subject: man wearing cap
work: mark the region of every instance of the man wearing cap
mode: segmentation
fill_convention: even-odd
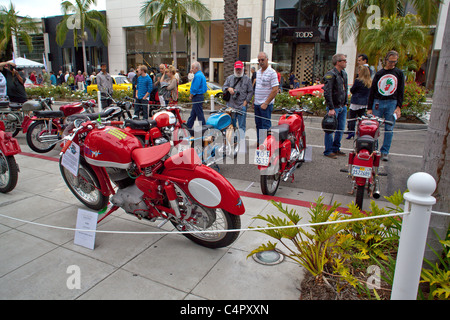
[[[242,113],[237,113],[237,117],[239,129],[241,129],[241,137],[243,137],[245,133],[246,127],[246,116],[247,106],[250,102],[252,98],[253,94],[253,88],[252,83],[249,77],[244,74],[244,64],[240,61],[236,61],[234,65],[234,74],[228,76],[222,88],[223,92],[229,91],[230,95],[230,99],[227,103],[227,107],[238,109]]]

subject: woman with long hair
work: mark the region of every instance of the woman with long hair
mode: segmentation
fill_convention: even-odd
[[[350,91],[352,95],[350,103],[349,114],[349,119],[355,119],[355,120],[348,120],[348,135],[346,139],[350,139],[354,137],[355,133],[355,130],[356,118],[364,115],[367,109],[368,100],[371,86],[372,82],[369,68],[363,65],[358,67],[358,76],[355,81]]]

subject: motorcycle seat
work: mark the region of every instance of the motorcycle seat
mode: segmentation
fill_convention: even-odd
[[[116,110],[112,109],[112,108],[100,113],[85,113],[75,114],[68,117],[67,120],[70,122],[72,122],[77,119],[83,119],[87,118],[90,120],[97,120],[100,114],[101,119],[109,116]]]
[[[15,103],[11,102],[10,101],[9,106],[12,109],[10,110],[16,111],[21,109],[23,105],[24,104],[19,103]]]
[[[64,117],[64,113],[61,111],[44,110],[42,111],[35,111],[34,114],[36,117],[43,118],[59,118]]]
[[[202,135],[209,129],[213,129],[215,127],[212,125],[202,125],[201,129]],[[190,128],[187,129],[189,132],[191,136],[193,136],[195,135],[195,131],[201,131],[197,129],[199,128],[197,127],[191,127],[193,128],[188,129]]]
[[[277,126],[273,126],[269,129],[269,133],[271,134],[273,133],[278,136],[280,140],[286,140],[288,137],[289,129],[289,125],[287,124],[282,124]]]
[[[169,153],[171,147],[169,142],[163,144],[151,147],[143,148],[137,148],[132,151],[131,157],[135,162],[137,166],[141,169],[151,166],[155,164],[159,161],[166,155]]]
[[[147,131],[151,129],[149,128],[156,127],[156,120],[150,120],[152,119],[144,120],[136,120],[129,119],[125,120],[125,127],[129,127],[131,129]]]
[[[0,108],[9,108],[9,101],[0,101]]]

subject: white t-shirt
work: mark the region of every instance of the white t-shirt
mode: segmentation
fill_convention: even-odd
[[[260,105],[266,102],[267,98],[271,92],[273,87],[279,86],[278,77],[276,71],[269,66],[263,73],[261,68],[257,72],[256,79],[254,105]],[[270,104],[274,103],[274,98],[270,103]]]
[[[0,71],[0,97],[6,97],[7,95],[7,86],[6,79],[2,73]]]

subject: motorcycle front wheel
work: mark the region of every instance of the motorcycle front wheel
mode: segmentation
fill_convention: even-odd
[[[93,170],[83,161],[80,161],[77,177],[75,176],[61,164],[62,156],[59,163],[62,176],[66,184],[77,199],[87,207],[93,210],[100,210],[106,207],[110,198],[103,195],[100,190],[100,185],[97,177]]]
[[[58,139],[56,126],[52,123],[48,126],[48,122],[44,121],[36,121],[31,124],[28,129],[26,134],[26,138],[28,146],[34,151],[38,153],[46,153],[52,150],[55,146]]]
[[[14,156],[5,156],[0,150],[0,192],[5,193],[12,191],[15,187],[17,183],[18,179],[18,167],[16,162]]]
[[[191,231],[196,233],[182,233],[185,237],[198,244],[210,248],[219,248],[227,246],[231,244],[237,239],[239,232],[231,232],[228,230],[240,229],[241,225],[240,217],[232,214],[220,208],[209,208],[192,201],[180,188],[176,187],[178,198],[178,204],[184,219],[170,220],[178,231]],[[216,230],[219,232],[214,232]]]

